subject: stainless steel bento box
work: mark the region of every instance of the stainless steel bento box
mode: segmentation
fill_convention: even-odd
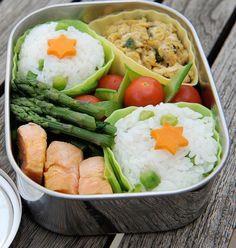
[[[100,234],[149,232],[164,231],[181,227],[189,223],[198,217],[205,209],[208,203],[214,183],[214,179],[221,169],[226,159],[229,148],[229,139],[224,117],[219,99],[207,61],[197,35],[192,25],[186,18],[176,11],[166,6],[148,1],[103,1],[99,2],[90,2],[56,5],[44,8],[34,12],[26,17],[17,24],[10,35],[8,46],[8,51],[5,92],[5,113],[6,147],[9,160],[17,175],[17,186],[21,196],[33,219],[42,226],[52,231],[63,234],[70,235],[93,235]],[[73,19],[79,19],[88,22],[100,16],[109,14],[114,12],[133,9],[151,9],[168,14],[180,22],[187,31],[195,51],[200,78],[200,85],[203,90],[208,90],[207,99],[216,114],[217,121],[221,138],[223,150],[221,163],[212,174],[196,185],[182,190],[178,190],[174,192],[161,192],[133,193],[102,195],[69,195],[51,191],[35,183],[25,175],[15,161],[12,151],[11,137],[10,126],[11,128],[9,107],[10,97],[10,85],[12,65],[13,49],[16,40],[23,32],[37,24],[52,20],[56,20],[68,18]]]

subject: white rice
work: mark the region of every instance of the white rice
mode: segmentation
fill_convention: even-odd
[[[18,74],[21,78],[25,78],[29,70],[30,71],[38,75],[37,79],[48,84],[52,84],[53,78],[59,75],[69,79],[66,88],[70,88],[75,85],[82,82],[96,72],[96,68],[101,68],[104,63],[104,53],[103,48],[99,41],[86,33],[83,33],[71,26],[66,30],[60,30],[56,31],[57,22],[50,22],[34,27],[26,37],[21,49],[19,56],[18,69]],[[67,57],[60,59],[55,56],[47,54],[48,44],[48,40],[58,37],[63,34],[69,38],[77,40],[76,45],[76,56]],[[42,71],[38,70],[38,62],[40,59],[44,59],[44,67]]]
[[[170,191],[187,187],[197,183],[203,179],[203,174],[212,170],[217,159],[217,153],[218,145],[216,141],[213,137],[214,121],[212,117],[206,117],[202,118],[202,115],[187,108],[180,108],[173,104],[163,104],[155,106],[147,106],[143,108],[139,108],[124,118],[119,120],[116,124],[117,130],[113,151],[117,160],[121,167],[123,172],[133,187],[137,184],[140,184],[140,173],[149,169],[154,171],[161,177],[161,183],[152,191]],[[174,155],[165,150],[154,149],[156,141],[150,136],[150,130],[160,128],[160,118],[167,114],[171,114],[179,118],[177,126],[183,126],[183,135],[188,141],[190,145],[178,149],[177,153]],[[144,121],[139,121],[139,115],[144,109],[153,111],[156,115]],[[189,157],[193,158],[195,155],[195,166],[191,161]]]

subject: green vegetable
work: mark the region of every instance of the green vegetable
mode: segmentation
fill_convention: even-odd
[[[104,110],[105,110],[105,116],[107,117],[111,115],[114,111],[122,108],[122,105],[119,103],[115,101],[100,101],[102,102],[98,102],[94,104],[94,106],[99,107]]]
[[[31,30],[28,30],[18,39],[14,48],[13,64],[12,73],[12,80],[11,87],[13,88],[15,87],[14,82],[14,81],[17,76],[18,65],[17,65],[19,57],[20,50],[23,43],[26,37],[30,31]]]
[[[53,88],[54,88],[60,91],[64,89],[65,89],[66,86],[68,82],[68,79],[67,78],[60,75],[58,75],[54,77],[53,80]]]
[[[202,175],[204,178],[209,176],[214,170],[214,168],[208,172],[203,173]]]
[[[54,104],[32,98],[29,99],[24,97],[17,97],[19,98],[14,98],[11,100],[11,104],[12,103],[19,106],[24,106],[30,108],[31,111],[33,111],[39,115],[44,114],[50,115],[56,118],[59,118],[67,121],[78,126],[91,130],[96,130],[97,126],[94,117],[88,115],[83,113],[76,112],[64,107],[59,107],[54,105]]]
[[[158,186],[160,184],[161,180],[159,176],[153,171],[146,171],[140,174],[140,180],[141,182],[147,190],[151,190]]]
[[[163,115],[160,119],[160,124],[163,125],[166,123],[170,124],[172,126],[176,126],[178,123],[178,118],[175,116],[171,114],[165,114],[167,115]]]
[[[139,77],[139,74],[133,71],[129,68],[126,65],[126,72],[124,77],[121,83],[116,96],[115,97],[115,98],[118,102],[122,104],[123,102],[124,95],[127,88],[130,84],[132,81],[133,80]]]
[[[91,142],[97,145],[105,147],[109,147],[113,145],[114,139],[112,136],[105,134],[101,134],[93,132],[68,124],[63,123],[49,116],[43,117],[40,116],[27,107],[22,107],[18,105],[12,104],[10,106],[12,112],[20,122],[33,122],[55,133],[60,133],[75,137],[83,140]]]
[[[103,100],[110,100],[118,102],[120,105],[121,103],[122,105],[125,92],[125,91],[131,82],[133,80],[140,76],[139,75],[139,74],[126,67],[126,72],[124,77],[119,87],[118,91],[117,91],[110,89],[97,88],[94,95]]]
[[[104,101],[109,100],[114,100],[112,101],[116,100],[117,91],[115,90],[103,88],[97,88],[95,91],[95,96]]]
[[[73,110],[88,114],[95,117],[97,119],[101,119],[104,117],[105,113],[105,109],[102,107],[89,103],[78,101],[53,88],[46,84],[38,81],[16,80],[14,80],[12,90],[16,92],[21,91],[30,96],[40,100],[48,100],[56,103],[56,104],[68,107]]]
[[[142,185],[140,184],[136,184],[132,192],[136,193],[137,192],[141,192],[142,190]]]
[[[190,64],[185,65],[178,73],[175,77],[171,79],[169,83],[164,87],[165,98],[165,102],[170,102],[174,97],[177,93],[179,91],[180,87],[184,80],[190,70],[192,66],[192,63],[188,63]]]
[[[195,161],[195,157],[197,156],[190,157],[189,154],[190,156],[190,151],[185,157],[189,158],[192,164],[195,165],[196,165]]]
[[[148,110],[144,110],[140,113],[139,120],[139,121],[143,121],[148,119],[154,116],[155,115],[153,111]]]
[[[69,26],[68,24],[62,22],[58,22],[58,23],[55,29],[56,31],[61,30],[67,30]]]
[[[114,155],[110,148],[106,147],[108,148],[104,148],[104,153],[106,152],[109,158],[110,164],[118,181],[121,188],[123,192],[126,192],[131,190],[131,186],[128,181],[126,177],[124,176],[120,167],[114,156]]]
[[[110,157],[106,149],[103,149],[104,153],[105,167],[104,174],[106,178],[109,182],[112,188],[114,194],[115,193],[122,193],[122,190],[118,181],[114,173],[112,166],[111,167]]]
[[[116,133],[116,127],[106,122],[101,122],[97,121],[96,124],[96,132],[102,132],[113,135]]]
[[[41,71],[43,70],[44,66],[44,59],[40,59],[38,62],[38,70]]]
[[[124,45],[124,47],[126,47],[130,49],[135,50],[136,47],[134,39],[130,37],[130,38],[127,39]]]
[[[132,107],[129,107],[117,110],[109,116],[106,120],[106,122],[111,123],[109,124],[115,125],[115,124],[119,119],[123,118],[131,113],[138,108],[134,106],[130,106]]]
[[[194,155],[194,157],[190,158],[191,163],[194,165],[196,165],[195,160],[196,155],[195,157]]]
[[[36,80],[38,75],[32,72],[33,71],[28,71],[26,76],[26,80],[27,80],[31,81]]]

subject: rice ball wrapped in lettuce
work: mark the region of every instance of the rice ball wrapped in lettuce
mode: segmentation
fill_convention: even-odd
[[[106,42],[102,41],[96,33],[89,29],[85,23],[77,20],[65,20],[57,22],[50,22],[38,25],[26,32],[23,36],[18,39],[15,50],[13,78],[16,77],[20,79],[34,79],[51,85],[58,90],[62,90],[69,95],[76,95],[85,93],[93,90],[96,86],[96,82],[102,75],[107,73],[114,58],[114,54]]]
[[[144,191],[172,191],[189,187],[198,183],[211,173],[220,161],[221,147],[219,141],[219,136],[215,128],[215,121],[211,111],[199,104],[182,103],[176,104],[162,104],[155,106],[137,107],[131,107],[114,112],[107,121],[115,125],[117,129],[114,147],[105,149],[107,154],[123,191],[133,191],[137,192]]]

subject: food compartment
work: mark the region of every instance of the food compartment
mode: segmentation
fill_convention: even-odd
[[[111,9],[104,7],[104,3],[89,3],[55,6],[41,10],[28,17],[18,25],[12,34],[9,45],[7,78],[6,79],[6,110],[6,131],[10,134],[10,127],[9,116],[10,100],[13,100],[18,107],[23,104],[22,98],[28,98],[30,93],[24,91],[28,86],[38,90],[31,97],[37,98],[42,89],[47,96],[46,101],[49,105],[45,105],[45,96],[40,99],[30,100],[30,107],[41,104],[41,113],[36,113],[44,116],[37,124],[47,129],[55,131],[48,135],[48,145],[52,142],[68,142],[82,149],[84,143],[72,138],[65,137],[69,134],[75,136],[79,134],[81,138],[93,143],[99,136],[99,142],[89,148],[89,154],[83,153],[89,160],[91,149],[96,156],[104,157],[104,166],[100,175],[95,175],[96,181],[89,181],[89,187],[85,187],[87,193],[81,195],[77,194],[78,182],[76,182],[76,188],[74,192],[74,174],[67,180],[72,182],[70,190],[60,188],[59,192],[45,188],[34,182],[24,174],[14,160],[10,146],[10,135],[7,138],[7,152],[13,167],[17,173],[18,188],[30,211],[33,218],[44,227],[56,232],[66,234],[79,234],[84,235],[120,232],[142,232],[167,230],[180,227],[195,219],[205,209],[214,176],[222,166],[227,153],[228,147],[227,133],[222,112],[210,73],[198,39],[194,30],[188,21],[176,12],[162,5],[141,2],[135,2],[120,3],[110,3]],[[129,179],[123,173],[121,167],[114,159],[111,151],[113,139],[117,129],[109,120],[109,116],[117,109],[123,108],[125,92],[135,78],[147,75],[134,68],[130,69],[130,64],[126,62],[125,69],[121,74],[120,87],[113,89],[95,88],[95,83],[89,91],[102,100],[94,105],[79,103],[64,94],[73,95],[85,93],[82,87],[75,86],[77,93],[64,90],[60,91],[48,85],[38,83],[34,80],[20,80],[16,83],[16,87],[21,85],[21,91],[27,93],[18,101],[10,96],[10,85],[13,55],[12,50],[13,44],[20,35],[37,24],[52,21],[66,19],[78,19],[88,22],[97,18],[97,14],[105,15],[123,9],[125,5],[127,9],[153,9],[161,13],[166,13],[180,22],[187,32],[192,43],[198,67],[200,86],[197,90],[200,94],[206,83],[215,97],[210,108],[215,107],[218,111],[219,124],[217,128],[220,133],[221,144],[227,144],[222,148],[221,162],[219,158],[221,150],[219,145],[215,170],[195,184],[186,187],[158,192],[152,191],[153,188],[140,186],[130,187]],[[191,67],[196,70],[195,60],[193,55],[191,62],[183,67],[163,88],[166,103],[171,101],[180,88],[186,75]],[[66,106],[73,109],[66,111],[75,111],[79,104],[79,113],[83,109],[88,107],[93,118],[88,128],[87,121],[83,122],[86,127],[76,127],[76,122],[68,124],[68,118],[72,113],[62,111],[60,115],[51,116],[55,111],[55,107],[60,109]],[[106,192],[94,191],[91,196],[89,192],[90,185],[95,185],[99,176],[101,185],[106,181],[106,189],[109,181],[109,188]],[[110,65],[113,69],[118,55],[106,39],[98,37],[101,43],[107,45],[106,51],[114,51],[114,59],[110,53]],[[157,224],[159,218],[155,209],[150,206],[167,206],[171,201],[173,208],[158,207],[161,216],[165,216],[161,224]],[[61,165],[49,172],[55,175],[65,175]],[[147,222],[148,212],[153,216],[153,224],[138,225]],[[180,205],[185,209],[185,215],[175,216]],[[81,128],[87,128],[90,135],[81,136]],[[191,195],[192,202],[202,201],[193,207],[187,199]],[[29,109],[26,110],[21,117],[24,123]],[[129,213],[130,218],[122,218],[121,212]],[[173,217],[176,221],[171,224],[167,216]],[[108,68],[102,74],[115,73]],[[79,224],[86,223],[94,223],[89,229],[87,224],[82,226]],[[95,14],[91,18],[91,9],[96,9]],[[218,134],[214,134],[214,138],[218,143],[219,139]],[[28,122],[34,122],[31,117],[27,116]],[[19,114],[19,108],[15,108],[15,115]],[[43,106],[48,112],[42,112]],[[85,144],[88,148],[91,144],[90,142]],[[108,118],[103,125],[104,117]],[[99,110],[102,110],[102,115],[98,114]],[[103,76],[99,74],[98,81]],[[59,136],[58,132],[65,132]],[[141,205],[137,210],[136,205]],[[100,130],[96,134],[98,126]],[[62,125],[57,123],[66,122]]]

